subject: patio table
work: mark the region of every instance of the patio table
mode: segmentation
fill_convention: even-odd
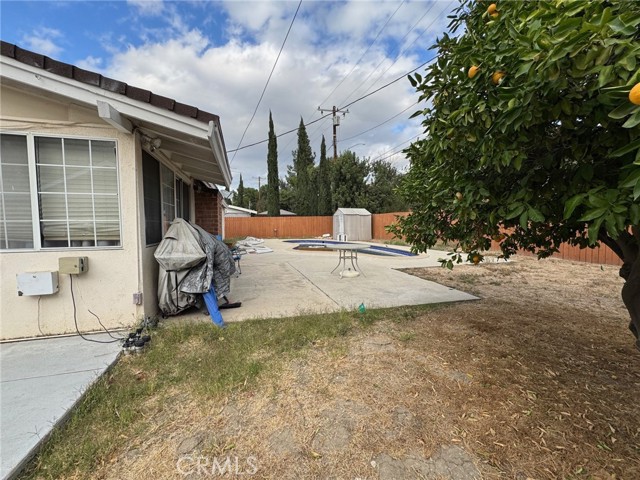
[[[331,272],[332,273],[342,265],[342,270],[345,270],[347,258],[349,259],[354,271],[364,274],[359,268],[358,261],[358,250],[363,250],[369,247],[368,245],[349,243],[345,243],[341,244],[332,244],[331,247],[339,252],[339,259],[338,263]]]

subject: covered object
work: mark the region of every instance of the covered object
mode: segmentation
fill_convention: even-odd
[[[337,240],[340,239],[345,239],[344,235],[346,235],[346,240],[351,241],[367,241],[372,239],[371,213],[367,210],[363,208],[338,208],[333,216],[333,238]]]
[[[159,265],[158,292],[159,307],[164,316],[173,315],[200,303],[200,295],[209,291],[213,286],[218,297],[226,296],[230,291],[230,278],[235,272],[234,261],[230,250],[223,242],[199,227],[179,218],[173,221],[154,254]]]

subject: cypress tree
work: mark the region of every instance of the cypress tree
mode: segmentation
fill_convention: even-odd
[[[331,194],[331,188],[330,165],[326,157],[326,147],[325,138],[323,134],[320,149],[320,157],[317,180],[318,194],[318,215],[332,215]]]
[[[315,202],[312,199],[317,193],[310,180],[310,171],[314,165],[314,158],[309,141],[303,119],[301,117],[298,133],[298,147],[294,154],[294,168],[296,176],[295,192],[294,199],[295,199],[296,211],[299,215],[314,215],[313,206]]]
[[[246,208],[245,199],[245,192],[243,183],[242,174],[240,174],[239,185],[238,184],[237,195],[237,203],[239,207]]]
[[[268,149],[267,163],[268,169],[268,176],[267,180],[268,184],[267,197],[267,212],[269,216],[279,216],[280,212],[279,178],[278,171],[277,140],[274,130],[274,127],[271,113],[270,111],[269,120]]]

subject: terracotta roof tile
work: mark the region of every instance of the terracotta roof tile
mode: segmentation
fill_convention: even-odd
[[[98,73],[83,69],[21,48],[13,44],[0,40],[0,55],[8,57],[30,66],[42,69],[54,74],[80,82],[98,87],[105,90],[123,95],[134,100],[150,104],[157,107],[172,111],[178,115],[189,117],[205,123],[212,121],[219,123],[219,117],[214,114],[200,110],[195,107],[178,102],[170,98],[155,94],[151,91],[132,86],[120,81],[103,76]]]

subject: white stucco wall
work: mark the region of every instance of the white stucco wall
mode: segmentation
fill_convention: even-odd
[[[138,223],[143,216],[142,190],[139,184],[141,170],[139,155],[133,135],[121,133],[102,122],[95,110],[53,101],[2,86],[0,93],[2,100],[0,108],[0,130],[7,132],[36,133],[97,139],[113,139],[117,140],[121,220],[121,247],[83,249],[79,248],[49,249],[38,251],[0,251],[0,338],[5,339],[75,332],[70,279],[68,275],[59,275],[60,291],[52,295],[34,296],[17,296],[16,274],[24,272],[58,270],[58,258],[63,257],[88,256],[90,272],[73,278],[78,327],[83,331],[100,330],[100,326],[96,318],[89,311],[93,312],[107,328],[129,326],[141,319],[144,313],[143,306],[134,305],[132,295],[143,290],[143,271],[152,270],[154,266],[141,267],[142,243],[140,235],[145,233]],[[149,300],[145,294],[145,303]]]

